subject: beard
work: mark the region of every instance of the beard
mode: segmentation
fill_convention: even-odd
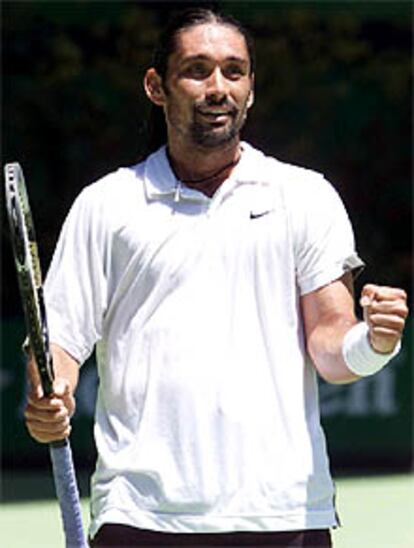
[[[189,145],[210,150],[219,148],[234,141],[238,138],[246,120],[247,116],[249,97],[246,97],[244,104],[237,106],[231,100],[227,98],[217,101],[207,99],[194,104],[192,112],[186,122],[180,114],[181,109],[175,100],[171,101],[165,111],[167,125],[185,140]],[[225,109],[228,113],[228,120],[223,124],[216,123],[206,120],[201,113],[214,109],[214,107]]]
[[[212,148],[216,148],[231,142],[239,135],[244,123],[244,119],[242,124],[237,124],[233,121],[225,127],[219,128],[211,128],[196,122],[194,122],[190,128],[191,137],[194,144],[200,147],[212,149]]]
[[[247,99],[245,104],[239,109],[227,103],[221,103],[216,105],[203,103],[194,106],[193,121],[189,128],[189,134],[194,145],[204,148],[212,149],[220,147],[233,141],[238,138],[247,118]],[[215,126],[198,120],[197,113],[208,107],[213,106],[224,107],[229,108],[230,113],[228,122],[222,126]]]

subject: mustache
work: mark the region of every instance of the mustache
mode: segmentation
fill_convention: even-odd
[[[233,114],[237,113],[238,109],[236,105],[230,100],[225,97],[219,100],[209,99],[200,101],[195,103],[194,108],[195,112],[203,112],[207,110],[211,109],[211,107],[219,107],[224,109]]]

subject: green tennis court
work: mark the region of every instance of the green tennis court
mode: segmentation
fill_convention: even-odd
[[[414,531],[414,475],[390,475],[353,478],[344,478],[337,480],[337,506],[340,516],[342,527],[333,533],[334,543],[334,548],[409,548],[413,547]]]
[[[409,548],[413,547],[414,531],[414,475],[400,474],[337,479],[337,504],[343,526],[333,533],[334,548]],[[56,548],[63,547],[63,537],[60,527],[60,519],[58,506],[50,496],[52,488],[51,477],[37,473],[25,474],[13,472],[12,475],[4,474],[2,480],[2,492],[5,500],[2,504],[0,534],[0,543],[3,548]],[[86,496],[82,500],[85,524],[88,524],[88,500]],[[87,478],[80,476],[81,492],[87,491]]]

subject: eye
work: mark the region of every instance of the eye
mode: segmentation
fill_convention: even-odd
[[[223,73],[224,74],[226,78],[228,78],[232,80],[236,80],[244,76],[245,76],[246,72],[245,68],[240,65],[236,64],[230,64],[232,65],[228,65],[224,68]]]
[[[207,77],[209,73],[209,68],[203,63],[199,62],[191,64],[184,69],[184,76],[189,78],[198,79],[202,79]]]

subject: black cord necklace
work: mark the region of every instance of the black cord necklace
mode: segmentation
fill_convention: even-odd
[[[227,164],[216,172],[209,176],[197,179],[180,179],[185,184],[198,184],[208,182],[216,178],[228,169],[233,167],[237,165],[241,158],[241,154],[239,154],[238,158],[234,160]],[[172,159],[167,148],[167,153],[170,164],[172,167]]]

